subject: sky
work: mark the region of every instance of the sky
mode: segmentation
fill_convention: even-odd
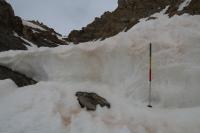
[[[25,20],[38,20],[42,22],[52,28],[53,28],[59,33],[66,36],[71,31],[74,29],[80,29],[93,21],[95,17],[99,17],[100,16],[106,11],[113,11],[117,6],[117,0],[8,0],[8,2],[12,5],[13,9],[14,7],[15,15],[22,17]]]

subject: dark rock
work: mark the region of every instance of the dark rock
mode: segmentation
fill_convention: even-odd
[[[171,17],[175,15],[181,15],[185,13],[187,13],[193,15],[199,15],[200,13],[200,1],[198,0],[191,0],[190,4],[181,11],[178,11],[178,9],[179,5],[184,1],[182,0],[172,0],[169,8],[167,11],[167,15],[168,13],[170,18]]]
[[[23,35],[23,27],[24,29],[21,18],[17,16],[16,16],[14,17],[13,17],[12,21],[12,25],[11,25],[13,29],[13,31],[14,31],[20,35]]]
[[[32,85],[37,83],[38,82],[26,76],[25,75],[18,72],[12,70],[6,67],[2,66],[0,66],[0,80],[8,79],[12,79],[17,85],[19,87],[27,86],[28,85]]]
[[[177,12],[179,11],[177,11],[179,7],[179,5],[184,1],[182,0],[171,0],[170,2],[170,6],[167,11],[167,15],[168,13],[170,18],[171,17],[179,13]]]
[[[5,26],[9,28],[8,26],[12,23],[12,19],[14,16],[14,12],[10,4],[9,5],[6,1],[2,0],[0,2],[0,24]]]
[[[0,2],[0,23],[1,27],[5,27],[4,28],[9,30],[14,31],[19,34],[22,34],[23,28],[22,21],[20,17],[16,16],[15,15],[13,10],[10,4],[9,5],[6,1],[2,0]]]
[[[200,0],[192,0],[189,5],[190,6],[188,6],[183,9],[183,13],[188,13],[192,15],[199,15],[200,13]]]
[[[81,107],[82,108],[86,107],[87,110],[95,111],[96,109],[96,107],[98,104],[102,107],[107,106],[105,107],[110,108],[110,103],[108,103],[108,101],[95,93],[81,92],[76,92],[76,96],[78,97],[77,99]]]
[[[19,33],[20,35],[22,32],[22,23],[20,18],[15,16],[14,17],[14,12],[11,6],[6,1],[2,0],[0,2],[0,53],[1,51],[14,50],[25,50],[27,49],[24,45],[22,40],[21,39],[14,36],[13,33],[14,31]]]
[[[146,21],[151,20],[157,19],[157,17],[148,17],[146,20]]]
[[[12,32],[9,32],[5,30],[2,30],[0,27],[0,52],[4,51],[13,50],[25,50],[27,49],[25,45],[24,45],[22,40],[21,39],[14,36],[13,36]]]
[[[24,26],[24,28],[23,33],[26,39],[29,40],[39,47],[55,47],[59,45],[68,45],[66,41],[64,40],[59,39],[58,36],[62,36],[60,34],[54,31],[54,29],[50,28],[42,23],[41,23],[38,21],[30,21],[30,22],[43,28],[45,30],[36,29],[32,27]]]

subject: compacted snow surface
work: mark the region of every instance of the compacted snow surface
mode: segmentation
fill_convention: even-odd
[[[149,20],[143,19],[128,32],[123,32],[114,37],[102,41],[90,42],[77,45],[62,46],[55,48],[36,48],[25,51],[9,51],[0,53],[0,63],[18,71],[22,72],[40,82],[35,85],[19,88],[10,80],[4,80],[0,82],[0,133],[199,133],[200,131],[200,37],[200,16],[191,16],[186,14],[169,18],[165,15],[159,14],[153,14],[158,18],[155,20]],[[98,107],[96,112],[88,112],[84,109],[81,109],[74,95],[76,91],[93,91],[105,98],[111,103],[111,109],[103,108]],[[152,86],[153,108],[151,109],[146,106],[148,102],[148,46],[151,41],[153,48],[153,79]]]

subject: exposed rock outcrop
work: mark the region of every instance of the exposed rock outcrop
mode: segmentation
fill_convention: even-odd
[[[30,41],[39,47],[55,47],[59,45],[67,45],[67,42],[61,38],[62,36],[58,33],[54,31],[54,29],[48,27],[42,23],[41,23],[37,21],[24,21],[23,34],[25,39],[29,40]],[[37,28],[33,26],[29,26],[31,25],[34,25],[41,28]]]
[[[0,80],[8,79],[12,79],[17,85],[19,87],[21,87],[29,85],[35,84],[38,82],[26,76],[25,75],[18,72],[12,70],[6,67],[2,66],[0,66]]]
[[[190,6],[185,7],[183,10],[184,13],[188,13],[192,15],[199,15],[200,13],[200,0],[192,0],[189,5]]]
[[[76,30],[72,31],[68,36],[66,40],[70,42],[74,42],[76,44],[83,42],[91,41],[99,39],[104,39],[115,35],[124,30],[127,31],[137,23],[139,19],[147,17],[153,14],[162,10],[167,6],[169,6],[169,8],[167,12],[170,16],[177,14],[179,15],[185,13],[189,13],[193,15],[196,14],[200,14],[200,1],[198,0],[192,0],[190,4],[181,11],[177,11],[179,6],[183,1],[184,0],[118,0],[118,5],[117,9],[112,12],[106,12],[99,18],[95,18],[95,20],[91,23],[84,27],[80,31]]]
[[[8,3],[3,0],[1,0],[0,3],[0,53],[1,51],[14,50],[25,50],[27,49],[26,46],[23,45],[23,41],[19,38],[15,37],[13,34],[13,32],[15,32],[21,35],[22,35],[22,33],[23,27],[22,22],[20,18],[14,15],[14,12],[12,8]]]

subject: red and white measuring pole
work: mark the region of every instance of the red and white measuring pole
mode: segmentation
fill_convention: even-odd
[[[152,108],[151,101],[152,101],[151,96],[151,88],[152,74],[152,45],[150,42],[149,47],[149,96],[148,100],[149,104],[148,102],[148,107]]]

